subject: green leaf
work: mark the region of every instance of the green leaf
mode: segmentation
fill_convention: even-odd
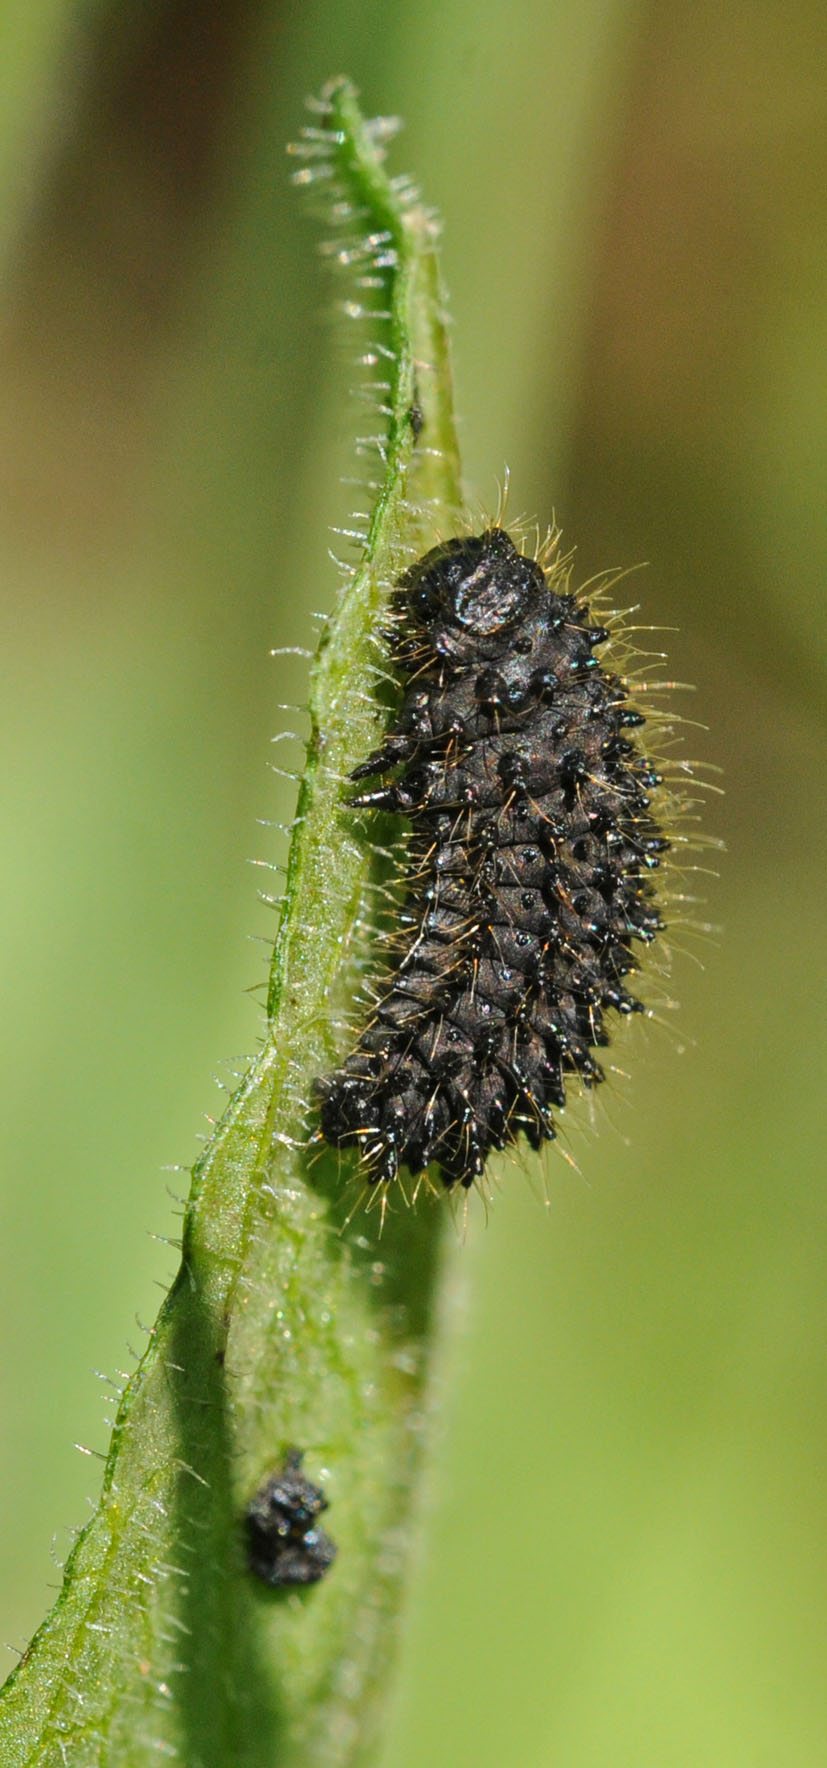
[[[417,1477],[427,1426],[427,1375],[438,1333],[443,1211],[428,1204],[389,1211],[379,1239],[380,1212],[359,1215],[343,1234],[339,1159],[313,1142],[309,1088],[342,1049],[343,958],[360,944],[373,862],[357,820],[343,803],[342,781],[374,743],[380,724],[377,633],[387,595],[404,562],[455,517],[461,498],[433,217],[383,169],[384,125],[364,122],[347,81],[328,87],[299,146],[299,180],[324,193],[326,212],[339,230],[332,249],[354,281],[366,328],[363,355],[377,360],[382,428],[371,444],[376,497],[361,555],[321,642],[311,675],[309,743],[270,982],[263,1046],[195,1169],[185,1213],[181,1268],[119,1406],[97,1511],[75,1543],[58,1601],[0,1696],[0,1745],[4,1768],[147,1764],[173,1758],[193,1768],[352,1764],[366,1757],[381,1709],[414,1518]],[[308,1475],[324,1482],[338,1558],[322,1584],[301,1593],[269,1592],[246,1569],[241,1518],[255,1489],[292,1443],[306,1450]]]

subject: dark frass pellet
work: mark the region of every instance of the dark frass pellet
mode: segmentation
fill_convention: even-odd
[[[330,1568],[337,1550],[333,1541],[317,1524],[317,1517],[329,1507],[323,1491],[305,1478],[301,1471],[305,1452],[290,1448],[281,1467],[264,1481],[249,1505],[246,1514],[248,1561],[251,1570],[271,1587],[309,1585],[319,1581]]]
[[[406,818],[410,826],[409,865],[395,962],[372,1018],[341,1068],[318,1083],[323,1136],[333,1145],[359,1149],[369,1183],[386,1183],[405,1165],[413,1175],[435,1162],[446,1186],[473,1184],[490,1153],[524,1137],[534,1149],[555,1135],[554,1114],[564,1106],[569,1075],[588,1089],[604,1078],[594,1052],[609,1042],[607,1016],[642,1010],[625,980],[637,967],[636,948],[651,942],[662,925],[652,879],[668,843],[649,804],[661,780],[640,744],[641,716],[625,683],[595,656],[610,634],[569,590],[565,571],[523,556],[507,532],[496,526],[479,535],[452,539],[428,552],[399,582],[390,648],[404,686],[401,708],[382,745],[355,771],[354,780],[380,779],[350,802]]]

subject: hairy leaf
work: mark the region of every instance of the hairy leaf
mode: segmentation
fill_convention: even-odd
[[[360,941],[371,859],[356,818],[343,803],[342,781],[374,742],[380,721],[377,636],[384,601],[400,569],[440,519],[450,520],[460,497],[434,223],[406,185],[388,180],[382,160],[388,125],[363,121],[347,81],[328,87],[298,148],[300,182],[310,184],[337,230],[331,249],[350,279],[350,307],[364,327],[362,354],[380,382],[374,437],[361,443],[375,497],[362,550],[319,647],[311,676],[309,742],[272,969],[264,1044],[192,1174],[179,1273],[120,1403],[97,1511],[76,1542],[57,1603],[0,1696],[0,1753],[6,1766],[137,1768],[169,1758],[193,1768],[334,1766],[363,1760],[382,1699],[408,1551],[427,1409],[426,1374],[438,1326],[438,1267],[443,1213],[427,1204],[389,1214],[379,1238],[379,1212],[358,1216],[344,1235],[330,1206],[342,1185],[337,1158],[314,1145],[308,1104],[312,1080],[339,1054],[343,956]],[[322,1584],[301,1593],[268,1591],[246,1568],[242,1522],[245,1505],[290,1444],[306,1451],[308,1475],[324,1482],[338,1558]]]

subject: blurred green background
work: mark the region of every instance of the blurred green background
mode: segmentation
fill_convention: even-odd
[[[351,431],[347,355],[315,255],[316,231],[288,183],[283,147],[301,124],[303,98],[333,72],[350,72],[369,107],[406,117],[393,169],[414,171],[442,213],[468,485],[490,509],[507,462],[513,514],[558,515],[583,577],[600,567],[649,561],[628,594],[665,627],[673,674],[698,684],[686,746],[724,766],[726,792],[704,819],[729,850],[705,892],[720,938],[675,933],[678,1015],[667,1033],[639,1027],[591,1128],[570,1136],[579,1171],[553,1156],[541,1181],[506,1173],[487,1222],[473,1201],[464,1253],[465,1315],[444,1390],[427,1551],[419,1567],[385,1767],[810,1768],[827,1758],[825,1454],[824,913],[824,744],[827,395],[827,18],[821,1],[534,0],[343,1],[156,0],[140,6],[4,0],[0,118],[0,580],[3,603],[3,1134],[0,1308],[0,1638],[21,1646],[49,1604],[72,1526],[84,1521],[100,1468],[71,1447],[106,1448],[106,1392],[91,1372],[127,1369],[173,1268],[174,1202],[205,1114],[222,1108],[210,1076],[227,1080],[256,1042],[260,984],[273,923],[247,859],[284,860],[284,838],[255,821],[290,817],[293,788],[267,771],[268,741],[306,690],[302,659],[269,660],[270,645],[313,643],[310,613],[333,602],[328,525],[346,512]]]

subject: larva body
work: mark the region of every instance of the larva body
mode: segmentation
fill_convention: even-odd
[[[333,1145],[359,1148],[369,1182],[390,1182],[403,1164],[414,1175],[434,1162],[446,1186],[471,1184],[482,1173],[487,1155],[525,1136],[534,1149],[555,1135],[554,1112],[565,1104],[567,1075],[590,1087],[604,1077],[593,1052],[608,1042],[606,1015],[640,1010],[624,979],[636,968],[635,946],[652,940],[661,926],[652,877],[667,843],[649,805],[660,778],[631,732],[645,722],[620,678],[601,667],[594,653],[608,636],[561,581],[521,554],[506,531],[495,527],[478,536],[450,540],[427,553],[401,580],[392,650],[405,689],[401,708],[381,748],[356,770],[354,779],[381,779],[352,802],[404,816],[412,827],[399,959],[371,1020],[342,1067],[318,1084],[323,1135]]]

